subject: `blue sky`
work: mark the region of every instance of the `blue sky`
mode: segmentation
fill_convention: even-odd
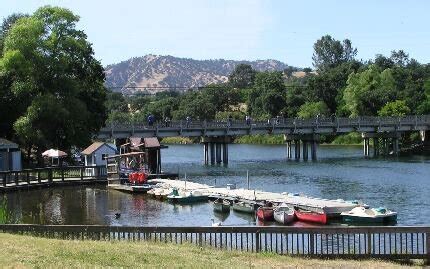
[[[312,65],[313,42],[327,33],[340,40],[349,38],[358,50],[358,59],[371,59],[378,53],[388,55],[391,50],[404,49],[412,57],[423,63],[429,63],[430,33],[428,19],[430,7],[430,1],[422,0],[363,0],[359,1],[345,0],[306,0],[297,1],[281,0],[155,0],[123,0],[119,1],[73,0],[65,1],[7,0],[0,4],[0,19],[14,12],[31,13],[41,6],[50,4],[68,8],[81,17],[78,27],[84,30],[93,44],[96,56],[104,65],[119,62],[135,56],[142,56],[148,54],[169,55],[199,59],[216,59],[220,58],[241,60],[276,59],[295,66],[305,67]]]

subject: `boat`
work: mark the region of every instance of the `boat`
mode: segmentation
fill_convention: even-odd
[[[287,205],[286,204],[282,204],[278,206],[273,210],[273,216],[275,221],[282,224],[288,224],[295,220],[295,210]]]
[[[258,219],[264,221],[270,221],[274,220],[274,209],[271,203],[268,203],[263,206],[260,206],[257,210],[256,214]]]
[[[326,224],[327,222],[327,215],[323,212],[317,212],[306,210],[301,209],[297,209],[295,212],[295,214],[297,218],[299,221],[317,223],[322,224]]]
[[[216,199],[213,203],[213,210],[219,212],[230,212],[230,202],[226,200],[218,199]]]
[[[397,220],[397,212],[394,212],[383,207],[366,209],[365,207],[359,206],[347,212],[341,212],[342,220],[346,222],[359,223],[395,223]]]
[[[203,195],[201,192],[196,190],[183,193],[184,194],[179,194],[178,188],[174,188],[171,194],[167,196],[167,200],[172,203],[185,204],[195,203],[200,202],[205,202],[209,199],[207,195]]]
[[[239,201],[237,201],[233,203],[232,209],[235,211],[243,213],[254,214],[255,212],[254,206],[253,204]]]

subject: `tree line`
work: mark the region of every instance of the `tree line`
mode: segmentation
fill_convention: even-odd
[[[302,77],[293,76],[298,69],[268,72],[256,72],[250,65],[242,64],[238,65],[229,77],[228,83],[212,85],[197,91],[189,91],[183,94],[175,92],[163,92],[153,96],[143,95],[129,97],[109,91],[107,105],[109,116],[108,121],[135,122],[145,122],[147,115],[153,115],[160,121],[166,118],[180,120],[188,116],[197,120],[219,120],[228,118],[243,119],[248,115],[257,120],[265,120],[272,117],[297,117],[302,118],[339,116],[344,117],[367,116],[401,116],[411,114],[430,114],[430,64],[421,64],[402,50],[392,52],[390,56],[376,55],[374,59],[363,61],[356,58],[358,50],[352,46],[352,42],[347,39],[339,41],[326,34],[314,43],[313,61],[314,71],[309,68],[302,69]]]

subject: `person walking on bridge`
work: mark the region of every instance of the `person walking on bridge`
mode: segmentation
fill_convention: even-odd
[[[151,114],[150,114],[147,119],[148,125],[149,126],[153,126],[155,119],[155,117]]]
[[[191,121],[191,117],[189,116],[187,116],[186,119],[186,127],[189,128],[190,126]]]

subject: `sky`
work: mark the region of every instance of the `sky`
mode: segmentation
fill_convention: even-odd
[[[358,1],[346,0],[294,0],[139,0],[104,1],[100,0],[51,0],[3,0],[0,6],[0,18],[2,19],[13,13],[32,13],[39,7],[46,5],[62,6],[71,10],[81,17],[77,27],[85,31],[94,48],[96,58],[106,65],[149,54],[163,55],[199,59],[226,59],[241,60],[276,59],[293,66],[304,67],[312,67],[313,43],[322,36],[328,34],[339,40],[348,38],[358,50],[358,58],[365,60],[372,59],[377,54],[389,55],[392,50],[403,49],[412,57],[423,63],[429,63],[430,31],[428,21],[430,1],[424,0],[362,0]]]

